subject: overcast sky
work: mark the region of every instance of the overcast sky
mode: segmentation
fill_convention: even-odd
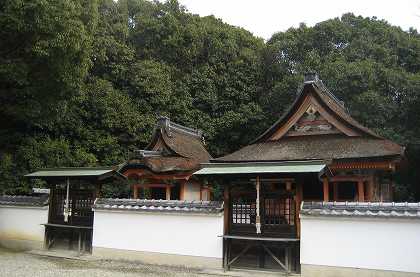
[[[420,0],[334,0],[320,0],[316,1],[312,0],[239,0],[178,0],[182,5],[186,6],[189,11],[202,16],[213,15],[232,25],[239,26],[251,31],[255,35],[268,40],[274,32],[284,31],[293,26],[297,27],[299,23],[303,22],[311,26],[318,22],[341,16],[343,13],[352,12],[357,15],[368,16],[370,17],[375,16],[380,19],[384,19],[394,25],[400,26],[404,30],[408,30],[410,26],[420,30]]]

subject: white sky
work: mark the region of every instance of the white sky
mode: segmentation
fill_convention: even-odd
[[[213,15],[218,18],[229,24],[242,27],[250,31],[255,35],[265,39],[269,39],[273,33],[286,30],[290,27],[297,27],[302,21],[311,27],[316,23],[332,18],[339,17],[344,13],[352,12],[356,15],[368,16],[370,17],[375,16],[379,19],[384,19],[393,25],[399,26],[404,30],[408,30],[410,26],[420,31],[420,0],[327,0],[258,0],[179,0],[179,2],[187,8],[191,12],[202,16]]]

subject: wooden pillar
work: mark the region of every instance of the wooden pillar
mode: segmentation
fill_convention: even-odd
[[[225,235],[229,233],[230,215],[230,196],[229,187],[230,186],[226,185],[224,187],[224,233]]]
[[[166,185],[166,200],[170,200],[171,196],[171,189],[170,185]]]
[[[133,197],[134,199],[138,199],[139,193],[138,188],[139,190],[138,185],[139,184],[134,184],[133,187]]]
[[[290,221],[293,219],[290,216],[291,215],[294,214],[290,211],[292,206],[291,200],[292,199],[288,198],[285,204],[285,211],[288,215],[289,213],[289,217],[286,218],[287,223],[290,224],[292,223]],[[286,190],[287,192],[291,192],[292,188],[292,182],[290,181],[286,181]]]
[[[286,191],[291,191],[292,189],[292,182],[290,181],[286,181]]]
[[[333,184],[333,201],[338,201],[338,184],[339,183],[335,182]]]
[[[297,237],[300,238],[300,217],[299,219],[300,212],[300,208],[303,197],[303,192],[302,183],[300,183],[299,180],[296,184],[296,188],[295,205],[295,222]]]
[[[361,179],[359,180],[358,181],[358,201],[360,202],[364,202],[364,183],[362,179]]]
[[[185,181],[181,181],[180,184],[180,200],[185,200],[185,185],[186,181],[184,180]]]
[[[368,180],[366,184],[366,201],[372,202],[374,197],[373,179],[373,178],[372,178]]]
[[[99,184],[96,184],[93,195],[94,199],[102,197],[101,196],[102,184],[98,183]]]
[[[261,187],[260,178],[258,175],[256,178],[256,226],[256,233],[259,234],[261,233],[261,225],[260,208],[260,189]]]
[[[324,178],[323,181],[323,200],[324,202],[328,202],[329,200],[329,183],[327,178]]]

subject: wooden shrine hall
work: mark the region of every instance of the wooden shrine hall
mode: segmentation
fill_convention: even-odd
[[[392,201],[393,175],[403,159],[404,151],[403,147],[376,134],[353,119],[344,104],[328,90],[316,74],[306,74],[303,84],[294,102],[278,121],[253,142],[233,153],[213,160],[195,173],[198,178],[202,177],[224,186],[224,267],[228,270],[231,266],[264,268],[283,270],[287,272],[300,272],[299,256],[300,223],[299,214],[301,201],[350,201],[355,202]]]
[[[151,141],[147,147],[143,150],[137,150],[132,152],[128,160],[120,166],[119,172],[128,178],[129,182],[133,189],[133,198],[170,200],[210,200],[210,191],[209,187],[200,183],[195,180],[190,179],[193,173],[200,168],[200,164],[209,162],[211,158],[205,147],[202,131],[187,127],[173,122],[167,117],[160,117],[157,122]]]

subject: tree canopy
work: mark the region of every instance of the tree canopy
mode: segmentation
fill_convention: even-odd
[[[419,165],[420,123],[420,36],[415,29],[404,31],[381,20],[346,14],[309,27],[304,25],[275,34],[266,42],[243,29],[229,25],[212,16],[202,17],[190,13],[175,0],[164,2],[151,2],[143,0],[50,1],[40,0],[5,0],[0,3],[0,190],[6,193],[26,193],[29,185],[22,178],[23,174],[40,167],[63,166],[113,165],[125,160],[130,150],[144,147],[149,141],[157,115],[166,115],[176,122],[201,129],[205,132],[207,146],[213,156],[219,156],[235,150],[248,143],[276,120],[292,102],[305,72],[316,71],[332,91],[345,102],[352,116],[379,134],[407,146],[411,167]],[[420,191],[416,186],[416,170],[408,170],[399,177],[400,197],[406,199],[420,199]]]

